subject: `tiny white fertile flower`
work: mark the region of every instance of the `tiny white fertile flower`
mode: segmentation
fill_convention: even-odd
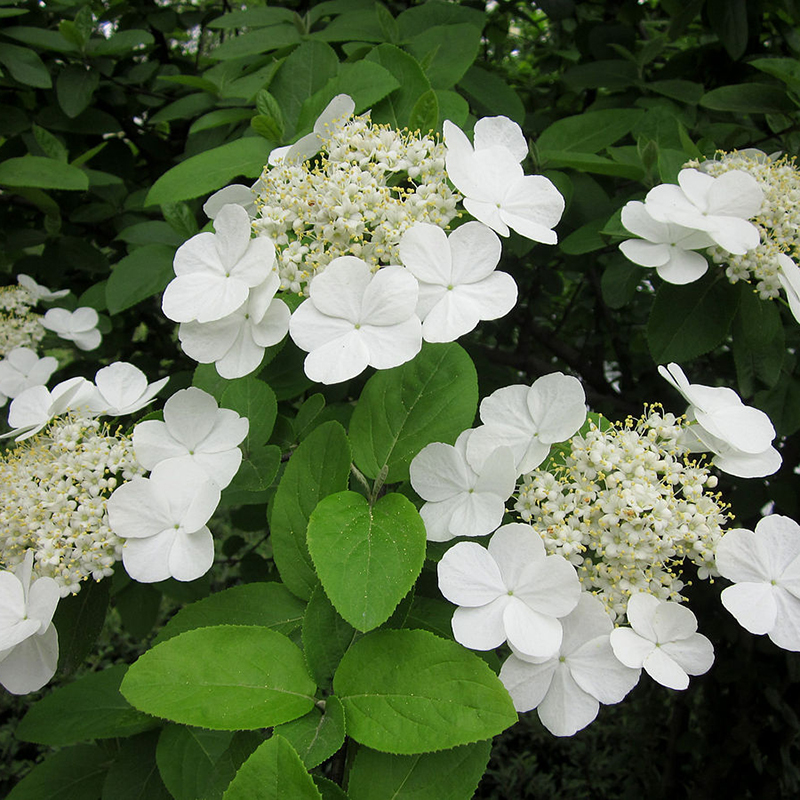
[[[150,403],[170,379],[164,378],[149,385],[147,379],[143,372],[132,364],[125,362],[116,362],[99,370],[95,376],[95,384],[98,390],[97,405],[100,413],[112,416],[119,416],[134,413]]]
[[[130,576],[138,581],[148,583],[174,578],[180,581],[192,581],[204,575],[212,566],[214,557],[213,537],[206,525],[220,501],[220,489],[201,468],[193,464],[173,460],[156,465],[149,478],[137,477],[117,488],[106,503],[110,527],[119,536],[127,540],[123,550],[123,565]]]
[[[772,515],[759,520],[754,532],[744,529],[732,529],[725,534],[716,549],[716,563],[720,574],[735,583],[721,592],[721,600],[724,606],[746,630],[756,635],[766,634],[778,646],[789,651],[800,651],[800,525],[790,518],[779,515]]]
[[[517,711],[526,712],[535,708],[544,726],[556,736],[571,736],[591,723],[597,716],[600,704],[619,703],[638,682],[641,670],[625,666],[614,655],[609,641],[613,625],[600,600],[584,591],[575,610],[561,619],[563,638],[560,649],[550,659],[533,661],[515,653],[503,664],[499,676],[511,696]]]
[[[427,502],[419,509],[430,541],[447,541],[458,536],[487,536],[500,525],[505,511],[505,502],[514,490],[517,477],[513,455],[509,448],[501,447],[489,454],[482,464],[471,465],[466,458],[467,442],[473,431],[468,429],[460,435],[453,446],[438,442],[427,445],[412,461],[410,467],[410,481],[416,492]]]
[[[146,469],[153,469],[162,462],[199,467],[219,488],[225,488],[234,477],[241,463],[242,453],[238,446],[248,434],[249,421],[231,409],[219,408],[213,396],[195,387],[191,387],[177,392],[166,401],[163,412],[164,421],[147,420],[136,425],[133,432],[134,453],[137,459]]]
[[[88,307],[79,307],[73,312],[60,308],[52,308],[47,311],[41,321],[42,325],[55,333],[61,338],[74,342],[79,349],[87,351],[95,349],[100,345],[102,336],[97,327],[99,319],[96,309]]]
[[[231,314],[219,320],[206,323],[193,322],[181,323],[179,330],[181,346],[185,353],[200,363],[215,363],[218,374],[227,379],[242,377],[251,373],[261,364],[266,347],[275,345],[287,335],[291,315],[288,306],[275,295],[280,286],[280,278],[274,270],[263,284],[252,289],[246,302]]]
[[[547,456],[552,444],[565,441],[580,429],[586,418],[585,393],[580,383],[575,377],[556,372],[538,378],[531,386],[515,385],[499,389],[483,400],[480,406],[480,418],[483,423],[469,440],[467,454],[471,461],[480,461],[495,447],[503,445],[511,448],[515,457],[517,474],[525,474],[539,466]]]
[[[790,310],[795,319],[800,323],[800,268],[789,257],[782,253],[777,256],[779,268],[778,278],[786,294]]]
[[[690,431],[696,438],[696,442],[689,443],[693,450],[707,450],[715,453],[713,463],[724,472],[740,477],[763,477],[778,471],[782,460],[780,455],[771,444],[776,434],[768,415],[761,410],[745,405],[735,391],[726,387],[714,387],[698,384],[691,384],[679,365],[671,362],[668,366],[659,365],[659,373],[688,401],[687,417],[697,423]]]
[[[239,205],[227,204],[217,213],[214,219],[216,233],[203,232],[194,236],[178,248],[173,263],[176,276],[167,287],[162,298],[162,310],[167,317],[176,322],[208,322],[220,319],[235,311],[247,300],[250,289],[263,283],[275,266],[275,247],[271,240],[265,237],[251,239],[250,218],[246,210]]]
[[[52,619],[61,594],[56,581],[48,577],[41,577],[32,581],[33,551],[28,550],[23,561],[19,563],[15,571],[0,571],[0,683],[12,694],[25,694],[42,688],[55,674],[58,660],[58,638]]]
[[[34,386],[24,391],[13,400],[9,409],[8,423],[12,430],[4,434],[0,438],[15,437],[15,441],[21,441],[30,437],[39,432],[54,417],[71,410],[80,410],[91,416],[97,405],[97,389],[94,384],[82,377],[77,377],[58,383],[51,392],[44,386]]]
[[[690,609],[677,603],[658,599],[650,594],[638,592],[632,595],[628,603],[627,614],[631,628],[618,628],[612,632],[610,640],[615,656],[625,665],[635,669],[642,668],[657,682],[669,688],[682,690],[688,687],[690,675],[702,675],[713,665],[714,655],[713,645],[708,638],[697,632],[697,620]]]
[[[58,366],[57,359],[48,356],[40,358],[35,351],[24,347],[19,347],[11,351],[0,363],[0,392],[8,397],[15,398],[25,390],[35,386],[45,385]]]
[[[255,202],[255,183],[252,187],[240,184],[234,184],[223,188],[211,195],[203,206],[203,211],[209,219],[214,220],[224,206],[229,204],[241,206],[246,211],[251,219],[255,217],[257,213]]]
[[[305,135],[292,145],[276,148],[271,151],[268,158],[268,162],[272,167],[285,162],[289,163],[309,159],[319,153],[325,139],[330,133],[330,129],[333,123],[347,118],[355,111],[355,102],[348,94],[339,94],[327,105],[315,122],[312,133]]]
[[[69,294],[69,289],[65,289],[56,291],[52,291],[46,287],[37,283],[34,279],[25,274],[17,274],[17,280],[18,284],[28,291],[33,299],[34,304],[40,301],[50,301],[59,299]]]
[[[399,251],[401,260],[419,282],[419,298],[416,311],[422,321],[422,336],[428,342],[450,342],[474,329],[481,320],[490,320],[505,316],[513,307],[517,298],[517,285],[508,273],[494,271],[501,256],[501,242],[491,229],[479,222],[468,222],[458,228],[448,237],[440,227],[427,223],[420,223],[409,229],[400,240]]]
[[[672,223],[707,233],[718,245],[735,254],[742,254],[755,248],[760,242],[759,230],[749,220],[758,214],[763,201],[763,191],[754,177],[740,170],[732,170],[716,178],[695,169],[682,169],[678,177],[679,186],[664,184],[652,188],[645,198],[645,205],[650,216],[661,222]]]
[[[369,366],[379,369],[387,369],[408,362],[421,350],[421,323],[415,312],[418,295],[418,281],[402,266],[386,266],[374,274],[365,262],[352,256],[336,258],[312,281],[308,299],[291,315],[290,336],[299,347],[309,353],[304,364],[306,375],[312,380],[327,384],[337,383],[353,378]]]
[[[549,244],[557,243],[557,235],[552,229],[559,221],[564,209],[564,199],[550,180],[542,175],[525,176],[519,161],[519,152],[501,144],[473,148],[465,134],[448,119],[444,124],[444,139],[447,146],[446,167],[448,177],[464,197],[463,203],[468,212],[501,235],[509,236],[509,228],[532,240]]]
[[[660,277],[669,283],[681,285],[693,282],[704,275],[708,267],[708,261],[694,250],[713,246],[715,242],[707,233],[668,222],[659,222],[650,215],[645,204],[637,201],[630,201],[622,208],[621,220],[626,229],[643,238],[627,240],[619,244],[621,252],[631,261],[643,267],[655,267]]]
[[[458,642],[471,649],[490,650],[506,641],[520,653],[537,658],[551,658],[562,644],[562,628],[559,619],[570,613],[577,605],[581,592],[575,568],[560,556],[547,556],[541,537],[532,527],[517,522],[500,527],[491,538],[487,549],[476,543],[460,542],[447,551],[438,566],[439,588],[445,597],[458,606],[452,620],[453,635]]]

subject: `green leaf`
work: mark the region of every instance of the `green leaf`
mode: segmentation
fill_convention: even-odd
[[[68,151],[62,142],[50,132],[38,125],[34,123],[31,127],[36,142],[42,150],[47,158],[51,158],[63,163],[67,163],[68,159]]]
[[[331,494],[347,489],[350,470],[350,445],[341,424],[331,421],[319,426],[302,442],[289,460],[276,492],[270,522],[274,559],[283,580],[288,588],[299,597],[307,600],[318,581],[306,543],[306,532],[309,518],[319,501]]]
[[[796,92],[800,92],[800,63],[797,59],[789,58],[762,58],[748,61],[748,65],[777,78],[782,81],[791,89]]]
[[[336,611],[321,586],[317,586],[311,595],[303,619],[302,632],[303,652],[311,675],[319,687],[329,689],[336,669],[344,654],[348,649],[361,635]]]
[[[6,800],[81,800],[100,798],[104,781],[111,759],[104,749],[95,745],[77,745],[59,751],[49,756],[42,762],[34,766],[31,770],[8,794]]]
[[[193,212],[185,202],[178,202],[176,203],[166,203],[162,205],[162,215],[169,226],[183,239],[187,239],[195,235],[198,231],[197,221]]]
[[[145,199],[145,205],[157,205],[200,197],[215,191],[229,184],[239,176],[254,178],[260,175],[272,147],[262,137],[245,137],[211,149],[182,161],[158,178]]]
[[[438,800],[469,800],[473,795],[486,768],[491,750],[491,741],[482,741],[439,752],[405,756],[393,755],[362,747],[357,752],[349,774],[348,793],[351,800],[370,800],[377,797],[390,797],[397,800],[427,800],[433,796]]]
[[[137,245],[162,244],[170,247],[174,250],[184,241],[184,237],[180,236],[173,228],[164,221],[156,220],[150,220],[128,226],[118,233],[116,238],[128,244]]]
[[[409,52],[421,62],[425,62],[432,53],[432,57],[424,70],[434,89],[450,89],[460,81],[477,57],[481,41],[481,29],[471,24],[435,25],[414,36],[406,45]]]
[[[87,740],[123,737],[144,731],[158,725],[158,721],[132,708],[120,694],[119,686],[128,668],[124,664],[106,668],[99,672],[89,673],[75,681],[58,688],[32,705],[17,727],[16,734],[21,740],[50,745],[67,745]]]
[[[114,760],[110,766],[104,782],[103,797],[118,800],[172,800],[172,796],[168,791],[159,773],[155,760],[159,731],[153,731],[124,740]]]
[[[140,52],[155,42],[153,35],[142,29],[119,30],[108,38],[95,38],[89,41],[86,51],[93,56],[119,56],[128,54],[136,51]]]
[[[399,87],[374,107],[373,112],[373,119],[390,123],[400,128],[409,127],[414,109],[421,96],[432,88],[418,61],[412,56],[394,45],[384,43],[370,51],[365,60],[379,64],[391,73],[399,83]]]
[[[138,247],[116,264],[109,277],[106,288],[106,297],[109,313],[113,315],[163,291],[174,275],[172,264],[176,248],[161,244],[150,244]]]
[[[88,189],[89,181],[87,174],[82,170],[74,166],[49,158],[29,155],[7,159],[0,164],[0,184],[15,187],[31,187],[47,189],[54,189],[84,191]]]
[[[733,353],[739,387],[743,397],[751,397],[755,390],[755,379],[759,379],[768,387],[773,387],[779,380],[786,353],[785,337],[780,312],[775,301],[765,301],[760,299],[756,291],[746,284],[742,284],[742,290],[738,311],[732,327],[733,341]]]
[[[324,395],[320,393],[315,393],[308,397],[302,404],[298,410],[293,424],[295,435],[298,442],[303,440],[312,430],[317,419],[324,409],[326,404]]]
[[[58,604],[53,621],[58,632],[59,652],[59,668],[63,673],[70,674],[80,666],[93,647],[103,627],[109,600],[109,581],[86,581],[79,593],[63,599]],[[78,305],[89,305],[80,301]]]
[[[289,592],[282,584],[274,582],[258,582],[232,587],[211,595],[179,610],[161,630],[153,643],[158,644],[189,630],[226,624],[245,625],[258,625],[272,629],[282,634],[287,634],[301,626],[306,605]]]
[[[344,619],[360,631],[370,631],[388,619],[400,601],[410,590],[421,570],[425,558],[426,536],[424,523],[410,500],[397,493],[387,494],[371,507],[362,495],[347,491],[322,499],[310,517],[307,535],[308,546],[321,583],[333,604]]]
[[[601,289],[604,301],[612,309],[622,308],[633,298],[637,287],[644,274],[642,268],[620,255],[615,255],[604,270],[601,280]]]
[[[270,86],[270,91],[278,102],[283,113],[287,136],[292,136],[298,121],[301,109],[305,100],[323,87],[336,74],[339,62],[335,52],[329,45],[318,41],[306,41],[294,50],[285,60],[277,72]]]
[[[77,64],[69,64],[59,72],[56,82],[56,93],[59,104],[66,115],[71,118],[75,118],[89,106],[99,83],[99,72]]]
[[[441,0],[429,0],[422,4],[405,9],[397,18],[398,25],[401,38],[404,41],[435,26],[449,26],[459,24],[469,24],[480,29],[484,27],[486,20],[486,14],[481,10]]]
[[[758,392],[755,397],[755,405],[763,410],[768,414],[776,429],[778,436],[790,436],[800,430],[800,381],[795,376],[788,374],[784,369],[777,384],[770,389]]]
[[[316,687],[307,674],[301,651],[284,635],[266,627],[223,625],[188,631],[161,643],[145,653],[130,667],[121,687],[122,694],[137,708],[150,714],[186,724],[219,730],[252,729],[274,726],[306,714],[314,705]]]
[[[73,53],[77,52],[75,45],[65,39],[58,31],[37,27],[15,26],[4,29],[3,33],[7,36],[16,40],[42,49]]]
[[[503,731],[518,720],[511,699],[499,679],[482,660],[456,643],[419,630],[380,630],[363,637],[345,655],[334,678],[334,689],[344,705],[348,735],[364,745],[385,752],[410,755],[446,749],[487,739]]]
[[[223,495],[223,499],[227,500],[235,493],[237,497],[237,502],[242,502],[238,496],[238,492],[262,492],[270,487],[280,467],[281,455],[280,448],[274,445],[262,445],[251,448],[244,458],[237,473]]]
[[[562,74],[562,81],[571,91],[581,92],[591,89],[605,88],[614,91],[622,90],[636,84],[638,80],[638,72],[636,64],[624,59],[609,59],[605,60],[592,60],[588,63],[579,64],[568,69]]]
[[[433,344],[425,343],[419,355],[400,367],[379,371],[369,379],[353,414],[350,429],[355,463],[364,474],[373,479],[388,465],[387,483],[408,480],[408,467],[411,461],[424,446],[435,441],[452,444],[461,432],[473,424],[477,407],[478,391],[475,367],[466,352],[455,343]]]
[[[326,698],[324,711],[316,707],[303,717],[276,727],[275,732],[286,738],[301,758],[306,768],[310,770],[317,766],[337,752],[344,742],[345,736],[345,722],[343,705],[334,694]]]
[[[0,63],[6,67],[13,78],[23,84],[37,88],[49,88],[53,85],[49,72],[39,56],[32,50],[15,45],[0,43]]]
[[[219,87],[212,81],[193,75],[158,75],[156,79],[179,85],[187,86],[205,91],[215,95],[219,92]]]
[[[212,731],[172,724],[168,724],[164,728],[159,738],[156,751],[156,760],[162,780],[175,800],[196,800],[205,796],[205,791],[217,764],[229,746],[233,737],[231,731]]]
[[[469,114],[469,104],[461,95],[454,91],[444,90],[436,90],[436,94],[439,107],[439,117],[440,121],[449,120],[460,127],[464,126]]]
[[[285,738],[274,733],[271,738],[262,744],[245,762],[239,770],[224,795],[222,800],[285,800],[290,797],[294,800],[321,800],[321,796],[297,753]]]
[[[248,108],[222,108],[208,113],[193,122],[189,129],[189,135],[224,125],[233,124],[245,120],[249,120],[252,116],[252,110]]]
[[[607,109],[602,111],[587,112],[558,120],[543,131],[536,141],[537,148],[542,152],[550,150],[562,152],[596,153],[608,146],[613,144],[630,132],[646,113],[639,109]]]
[[[526,113],[523,104],[516,92],[499,76],[480,67],[472,65],[459,83],[460,88],[473,99],[477,111],[484,115],[505,115],[520,124],[524,124]]]
[[[571,168],[583,172],[641,180],[643,176],[643,169],[639,164],[622,163],[595,154],[567,151],[548,150],[544,151],[539,150],[539,155],[542,161],[547,163],[547,169],[558,168]]]
[[[248,9],[226,13],[208,23],[208,27],[215,29],[228,29],[244,27],[249,28],[264,27],[278,24],[282,22],[292,22],[295,16],[294,12],[289,9],[274,7],[254,7]]]
[[[688,286],[680,286],[664,283],[658,289],[647,325],[647,338],[651,354],[656,364],[688,361],[715,348],[725,339],[737,309],[739,296],[739,288],[730,284],[725,277],[714,271]]]
[[[771,84],[749,83],[724,86],[709,91],[702,96],[700,103],[703,107],[718,111],[725,111],[741,113],[773,113],[792,112],[796,110],[795,106],[787,96],[783,88]]]
[[[601,249],[606,246],[606,242],[599,233],[604,227],[607,220],[603,217],[589,222],[570,234],[560,242],[559,247],[561,251],[570,255],[580,255]]]
[[[416,131],[426,134],[435,132],[439,126],[440,120],[437,95],[432,88],[422,94],[414,105],[412,109],[409,121],[409,130]]]
[[[156,113],[152,115],[149,121],[154,125],[175,120],[183,120],[191,119],[215,107],[215,98],[206,92],[198,92],[184,96],[165,106]]]
[[[223,392],[220,403],[223,407],[231,409],[249,420],[249,429],[244,445],[246,449],[254,448],[267,442],[272,432],[277,414],[277,403],[274,392],[264,381],[250,376],[228,381],[228,386]]]
[[[707,0],[706,10],[711,27],[719,38],[731,59],[737,60],[746,52],[748,38],[748,24],[746,0]]]
[[[646,83],[646,88],[657,93],[675,100],[694,105],[699,102],[704,93],[704,88],[702,84],[690,81],[679,79],[669,79]]]
[[[258,56],[288,46],[299,43],[301,38],[297,28],[291,24],[277,24],[269,27],[265,27],[239,34],[222,43],[212,50],[209,54],[212,59],[223,60],[236,59],[248,56]]]

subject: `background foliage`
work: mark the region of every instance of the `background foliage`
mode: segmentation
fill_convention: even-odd
[[[800,6],[793,0],[656,0],[504,2],[414,3],[336,0],[263,4],[116,2],[0,2],[0,206],[1,268],[8,284],[21,272],[52,288],[70,287],[73,305],[92,305],[102,316],[104,345],[62,370],[63,377],[87,375],[117,358],[134,362],[152,379],[170,374],[170,391],[195,383],[242,412],[255,403],[268,418],[249,445],[246,467],[224,498],[227,510],[214,529],[221,546],[213,573],[191,584],[137,585],[118,573],[110,585],[89,586],[59,608],[63,689],[49,689],[19,724],[32,699],[5,699],[9,721],[1,737],[4,789],[18,784],[11,797],[221,797],[238,767],[263,739],[259,732],[209,731],[155,720],[128,706],[117,690],[125,667],[154,640],[198,626],[182,612],[161,628],[176,609],[227,587],[274,580],[298,514],[306,522],[318,498],[348,489],[349,457],[326,473],[332,485],[315,497],[299,494],[318,462],[301,453],[341,452],[342,426],[350,429],[356,463],[375,478],[351,412],[364,380],[311,393],[294,346],[272,349],[259,376],[225,387],[211,367],[194,370],[177,345],[175,327],[160,312],[159,294],[171,278],[174,249],[207,222],[200,208],[207,195],[230,182],[257,178],[270,150],[306,132],[333,94],[347,92],[379,122],[438,131],[446,118],[468,128],[476,116],[504,114],[519,122],[532,143],[533,166],[555,182],[568,201],[555,249],[512,238],[502,263],[520,286],[520,303],[502,322],[484,325],[463,343],[478,368],[479,394],[561,368],[580,377],[593,409],[618,419],[657,399],[680,410],[654,366],[672,360],[690,364],[693,382],[735,386],[745,401],[768,411],[783,442],[783,469],[767,481],[721,481],[739,525],[752,527],[764,505],[797,519],[800,407],[797,325],[781,304],[759,301],[748,285],[730,285],[719,268],[689,287],[666,285],[619,254],[619,209],[656,184],[673,180],[686,160],[746,146],[795,155],[800,149]],[[696,585],[691,603],[717,650],[717,664],[684,694],[644,684],[573,739],[555,740],[529,715],[497,739],[477,797],[713,796],[792,797],[800,787],[799,659],[747,635],[719,610],[715,586]],[[293,562],[280,570],[287,587],[314,607],[320,630],[335,628],[339,651],[318,653],[314,678],[324,682],[358,635],[350,625],[364,609],[343,620],[313,592],[312,565]],[[293,594],[260,586],[275,595],[248,606],[265,609],[246,623],[271,627],[283,648],[297,640],[303,605]],[[352,797],[372,796],[365,775],[391,773],[385,754],[364,747],[347,753]],[[276,721],[269,759],[288,758],[304,734]],[[320,760],[319,774],[338,781],[345,765],[343,752]],[[416,601],[435,603],[439,592],[422,575]],[[395,459],[392,482],[405,479],[411,450]],[[393,388],[370,382],[374,410]],[[204,624],[229,621],[224,608],[207,608]],[[438,762],[427,767],[428,788],[445,767]],[[302,641],[319,642],[304,621]],[[280,454],[297,448],[290,461],[279,468]],[[456,771],[462,750],[448,752]],[[326,798],[337,793],[321,779]]]

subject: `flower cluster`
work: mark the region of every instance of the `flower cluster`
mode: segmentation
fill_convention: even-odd
[[[529,522],[542,536],[548,553],[560,554],[576,566],[583,588],[600,596],[612,617],[624,617],[629,596],[641,591],[663,599],[681,601],[681,564],[685,558],[698,565],[702,575],[714,574],[714,551],[727,518],[726,507],[712,491],[717,481],[704,464],[688,459],[688,449],[681,442],[687,422],[653,408],[639,420],[628,419],[625,424],[601,428],[592,421],[587,432],[574,436],[546,469],[535,470],[524,477],[514,507],[524,521]]]
[[[113,431],[95,419],[71,412],[55,420],[43,430],[5,452],[0,463],[0,561],[8,568],[20,564],[28,550],[35,553],[34,575],[55,579],[62,596],[79,592],[83,581],[89,578],[99,580],[110,575],[114,564],[122,557],[122,542],[110,529],[106,507],[108,499],[118,484],[144,472],[135,458],[131,438]]]

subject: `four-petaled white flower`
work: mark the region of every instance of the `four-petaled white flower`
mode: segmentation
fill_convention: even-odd
[[[499,389],[483,400],[480,406],[480,418],[484,424],[475,431],[468,443],[467,454],[470,461],[478,462],[497,446],[504,445],[512,449],[516,462],[517,474],[525,474],[539,466],[547,456],[552,444],[565,441],[579,430],[586,418],[585,394],[580,383],[575,377],[556,372],[538,378],[531,386],[515,385]]]
[[[61,338],[74,342],[79,349],[87,351],[95,349],[100,345],[103,336],[97,328],[99,317],[97,311],[90,307],[79,307],[73,313],[63,308],[52,308],[47,311],[41,321],[42,325],[55,333]]]
[[[147,420],[136,425],[133,432],[134,453],[140,464],[147,469],[152,469],[164,462],[198,468],[221,489],[227,487],[238,470],[242,459],[242,453],[238,446],[246,438],[249,428],[249,420],[228,408],[219,408],[213,396],[194,386],[177,392],[168,399],[163,409],[164,421]]]
[[[688,688],[689,677],[704,674],[713,665],[714,655],[713,646],[708,638],[697,632],[697,620],[690,609],[677,603],[659,599],[652,595],[638,591],[628,600],[627,615],[631,628],[619,627],[611,633],[610,641],[615,655],[624,665],[635,669],[642,668],[657,682],[669,688],[681,690]]]
[[[400,259],[419,282],[419,296],[417,312],[422,321],[422,335],[426,342],[450,342],[474,329],[481,320],[497,319],[510,311],[517,299],[517,285],[508,273],[494,271],[501,256],[501,244],[496,234],[480,222],[468,222],[458,228],[448,237],[440,227],[426,223],[419,223],[408,230],[401,239],[399,246]]]
[[[696,451],[709,451],[714,453],[713,463],[724,472],[739,477],[763,477],[779,470],[782,460],[780,454],[771,444],[776,434],[768,415],[759,409],[744,405],[736,392],[730,388],[691,384],[679,365],[671,362],[668,366],[659,365],[659,373],[688,401],[687,417],[697,423],[688,430],[696,439],[685,443]]]
[[[754,177],[740,170],[731,170],[716,178],[695,169],[682,169],[678,176],[679,187],[673,184],[662,184],[651,189],[645,199],[646,211],[657,221],[675,224],[705,232],[720,246],[734,254],[743,254],[757,246],[760,240],[759,230],[750,220],[759,213],[763,200],[763,191]]]
[[[59,299],[69,294],[69,289],[53,291],[44,286],[39,284],[32,278],[25,274],[17,274],[17,283],[29,292],[35,303],[42,301],[50,301]]]
[[[252,289],[246,302],[231,314],[219,320],[205,323],[195,322],[180,323],[179,337],[183,351],[199,363],[215,363],[218,374],[227,379],[243,377],[257,369],[262,360],[266,347],[278,344],[286,335],[289,328],[290,312],[288,306],[275,295],[280,286],[280,278],[274,270],[261,285]]]
[[[714,245],[714,241],[707,233],[673,223],[656,221],[649,213],[645,204],[637,201],[630,201],[623,207],[621,217],[625,229],[643,238],[626,240],[620,243],[619,248],[630,261],[645,267],[655,267],[659,276],[666,282],[679,285],[690,283],[702,277],[708,269],[708,262],[702,255],[693,251]]]
[[[95,376],[95,384],[98,390],[95,402],[97,413],[113,416],[119,416],[133,413],[141,409],[151,402],[168,381],[168,377],[149,384],[144,373],[132,364],[125,362],[116,362],[99,370]]]
[[[475,149],[463,132],[448,119],[444,124],[444,139],[447,146],[446,169],[448,176],[457,189],[464,195],[463,206],[476,218],[503,236],[509,236],[509,228],[534,241],[552,244],[557,243],[557,235],[552,229],[559,221],[564,209],[564,198],[549,179],[540,175],[525,176],[520,161],[520,150],[508,148],[509,137],[501,137],[499,144],[491,145],[482,137]]]
[[[735,583],[721,592],[721,601],[725,607],[745,629],[754,634],[767,634],[776,645],[789,651],[800,651],[800,525],[790,518],[779,515],[773,515],[760,519],[754,532],[744,529],[732,529],[725,533],[715,550],[716,565],[721,575]]]
[[[116,488],[107,502],[109,524],[114,533],[126,540],[123,550],[123,564],[128,574],[137,581],[148,583],[174,578],[180,581],[192,581],[204,575],[212,566],[214,557],[213,537],[206,525],[220,501],[220,489],[201,468],[191,463],[171,460],[156,464],[148,478],[136,477]]]
[[[561,619],[563,638],[560,650],[547,660],[534,660],[517,653],[512,654],[502,666],[499,676],[511,696],[517,711],[526,712],[535,708],[543,725],[556,736],[571,736],[591,723],[597,716],[600,704],[614,704],[620,702],[639,681],[640,669],[627,667],[614,656],[609,640],[613,625],[600,600],[584,591],[575,610]]]
[[[302,137],[298,141],[291,145],[276,148],[271,151],[268,158],[269,165],[276,166],[284,162],[299,162],[313,157],[319,152],[325,139],[328,135],[330,126],[336,121],[346,119],[355,111],[355,102],[348,94],[340,94],[335,96],[322,112],[315,122],[312,132]]]
[[[25,694],[42,688],[55,674],[58,660],[58,638],[52,619],[61,594],[54,578],[40,577],[32,581],[33,551],[29,549],[14,571],[0,571],[0,683],[12,694]]]
[[[0,392],[9,397],[14,398],[30,387],[45,385],[58,366],[57,359],[48,356],[40,358],[33,350],[23,347],[19,347],[12,350],[0,363]]]
[[[451,621],[455,639],[466,647],[478,650],[488,650],[497,647],[507,640],[515,650],[525,655],[538,658],[551,658],[562,644],[562,627],[559,619],[570,613],[577,605],[581,592],[575,568],[560,555],[547,556],[541,536],[531,527],[518,522],[501,526],[491,538],[487,549],[476,543],[460,542],[447,551],[438,566],[439,588],[445,597],[458,606]]]
[[[178,248],[173,263],[176,276],[167,287],[162,298],[162,310],[169,319],[178,322],[209,322],[223,318],[244,304],[251,289],[264,282],[275,266],[275,246],[267,237],[251,238],[250,218],[246,210],[239,205],[227,204],[215,216],[215,233],[203,232],[194,236]]]
[[[509,448],[501,447],[489,454],[482,464],[470,464],[466,458],[467,442],[473,431],[468,429],[460,435],[453,446],[438,442],[427,445],[412,461],[410,467],[410,480],[414,489],[426,502],[419,511],[426,528],[428,541],[447,541],[458,536],[484,536],[492,532],[501,524],[505,509],[505,502],[515,489],[517,475],[513,455]]]
[[[418,296],[418,282],[406,269],[400,266],[387,266],[374,273],[363,260],[350,256],[335,258],[311,283],[309,297],[292,315],[290,323],[290,336],[299,347],[309,353],[305,360],[305,372],[310,379],[325,384],[334,384],[353,378],[369,366],[382,370],[397,366],[412,359],[420,351],[422,342],[421,323],[415,312]]]

